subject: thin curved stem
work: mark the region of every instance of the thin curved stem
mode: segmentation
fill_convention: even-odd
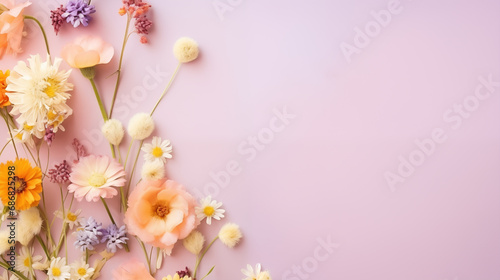
[[[101,200],[104,206],[111,221],[114,225],[116,225],[115,220],[114,220],[107,204],[105,200],[101,197]]]
[[[24,16],[25,19],[29,19],[35,21],[37,23],[41,30],[44,38],[47,51],[50,57],[50,50],[48,41],[46,33],[42,25],[39,20],[34,17],[25,15],[27,16]]]
[[[159,104],[166,94],[168,90],[173,82],[177,74],[182,63],[180,62],[179,62],[171,78],[163,92],[159,99],[155,105],[150,115],[151,116],[152,116]]]
[[[196,263],[193,275],[193,279],[196,280],[196,277],[199,265],[200,265],[201,261],[209,249],[210,249],[213,244],[219,237],[217,235],[205,249],[202,253],[198,258],[196,262]]]
[[[12,133],[11,128],[8,122],[7,115],[10,115],[5,107],[4,110],[6,115],[1,114],[4,119],[6,123],[9,134],[16,154],[17,159],[19,156],[14,139]],[[3,149],[2,150],[3,152]]]
[[[133,165],[127,186],[125,192],[125,196],[128,196],[131,182],[133,178],[134,172],[136,168],[136,163],[137,165],[138,158],[140,154],[141,148],[143,144],[144,140],[142,140],[139,146],[137,154]],[[126,211],[126,208],[125,209]]]
[[[131,16],[128,12],[127,15],[127,20],[124,38],[121,51],[119,63],[117,73],[117,77],[114,91],[111,105],[109,114],[109,118],[113,117],[112,116],[114,105],[115,103],[118,90],[120,81],[121,73],[123,58],[126,45],[129,37],[128,34],[131,20]]]
[[[151,264],[150,258],[149,258],[147,250],[143,241],[141,240],[136,236],[137,237],[135,237],[138,242],[143,250],[144,254],[146,258],[146,260],[148,264],[149,273],[152,275]]]
[[[102,116],[104,121],[108,121],[108,117],[106,113],[106,110],[103,103],[101,98],[100,97],[97,87],[93,78],[90,78],[89,80],[91,84],[95,94]]]

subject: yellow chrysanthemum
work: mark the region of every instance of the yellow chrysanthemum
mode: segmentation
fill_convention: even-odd
[[[0,197],[4,205],[9,205],[9,201],[15,201],[15,206],[16,210],[25,210],[38,205],[40,198],[40,194],[42,191],[42,173],[39,167],[35,167],[33,168],[27,159],[18,159],[14,161],[7,161],[7,163],[0,164]]]

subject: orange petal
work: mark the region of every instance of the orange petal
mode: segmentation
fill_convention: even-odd
[[[100,61],[100,56],[98,52],[93,50],[89,51],[87,51],[77,54],[74,59],[74,62],[77,68],[86,68],[91,67],[97,65]]]

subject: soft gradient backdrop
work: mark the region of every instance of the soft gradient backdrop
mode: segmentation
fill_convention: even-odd
[[[231,280],[243,278],[240,269],[248,264],[261,263],[277,280],[322,279],[369,280],[498,280],[500,276],[500,86],[500,2],[496,0],[401,0],[345,0],[297,1],[193,0],[173,1],[151,0],[154,23],[149,45],[141,45],[137,36],[132,36],[125,54],[123,74],[115,116],[126,123],[134,112],[150,111],[176,66],[171,47],[179,37],[188,36],[198,41],[202,52],[198,60],[182,67],[174,83],[155,116],[157,127],[155,134],[172,140],[175,157],[167,163],[168,177],[184,184],[197,196],[211,193],[223,203],[228,215],[224,220],[201,228],[211,238],[226,221],[239,223],[245,236],[240,246],[231,251],[218,242],[208,254],[202,266],[202,273],[217,265],[210,279]],[[109,149],[98,130],[102,121],[91,87],[78,71],[74,71],[70,79],[76,86],[69,104],[75,109],[74,115],[65,122],[66,132],[58,134],[51,157],[51,164],[67,158],[74,136],[83,141],[94,154],[109,153]],[[64,1],[35,0],[26,13],[39,17],[47,29],[53,54],[59,54],[63,45],[82,34],[98,34],[113,44],[119,54],[126,18],[118,16],[119,0],[94,0],[97,10],[90,27],[74,29],[66,24],[57,38],[51,29],[48,11]],[[33,24],[29,23],[23,54],[15,58],[6,56],[1,62],[1,69],[13,68],[17,59],[24,60],[31,54],[45,53],[42,37]],[[116,55],[110,64],[98,67],[98,86],[109,107],[115,78],[107,78],[117,67],[118,59]],[[171,273],[186,266],[193,267],[195,259],[179,245],[160,273]],[[108,224],[108,219],[101,204],[81,203],[77,206]],[[107,264],[101,279],[110,279],[111,270],[132,256],[122,252]],[[218,181],[227,165],[237,162],[240,173]],[[136,259],[144,260],[139,245],[133,239],[131,244]],[[274,120],[284,109],[290,116],[281,122]],[[114,214],[118,214],[118,198],[111,202]],[[1,162],[13,157],[12,150],[1,156]],[[47,188],[56,202],[57,189]],[[6,128],[2,126],[0,134],[7,138]],[[393,184],[387,182],[386,176],[392,176]]]

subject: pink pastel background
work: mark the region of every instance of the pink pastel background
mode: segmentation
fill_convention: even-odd
[[[243,0],[169,1],[152,0],[154,24],[149,45],[141,45],[135,35],[126,49],[123,76],[115,116],[126,123],[134,112],[150,111],[177,64],[171,50],[177,38],[188,35],[198,41],[202,52],[199,59],[182,67],[177,78],[155,116],[157,127],[155,134],[172,140],[175,158],[167,163],[168,177],[182,183],[198,196],[212,192],[228,211],[225,220],[240,224],[245,236],[240,246],[232,251],[217,242],[202,265],[202,273],[217,265],[210,279],[228,280],[244,278],[239,270],[246,265],[260,263],[271,272],[273,279],[416,280],[499,280],[500,274],[500,86],[494,86],[490,95],[478,101],[474,96],[480,76],[500,82],[500,2],[495,0],[460,1],[403,0],[398,3],[386,0],[284,1]],[[67,131],[57,135],[51,157],[52,164],[69,157],[71,139],[76,137],[85,142],[94,154],[110,153],[98,130],[102,122],[90,84],[75,70],[70,79],[76,86],[70,104],[76,112],[65,124]],[[35,0],[27,13],[40,18],[48,30],[53,54],[59,54],[63,45],[80,34],[98,34],[114,45],[118,54],[123,36],[125,20],[117,14],[121,0],[93,0],[98,10],[90,27],[75,29],[67,25],[56,38],[50,27],[47,12],[63,0]],[[98,68],[98,86],[109,107],[115,78],[105,78],[117,69],[117,56],[109,64]],[[194,264],[194,258],[179,245],[156,278]],[[25,52],[16,59],[25,60],[29,54],[44,53],[42,36],[30,22],[24,45]],[[364,29],[367,25],[372,27],[368,45],[360,47],[347,59],[340,47],[348,44],[355,47],[356,28]],[[435,129],[440,130],[446,140],[435,144],[428,155],[419,152],[415,141],[431,138]],[[223,185],[214,179],[230,163],[238,162],[240,172]],[[105,223],[109,222],[102,205],[82,202],[78,206]],[[121,252],[106,265],[102,279],[110,279],[111,270],[132,256]],[[374,23],[373,11],[387,10],[388,6],[398,10],[382,25]],[[411,156],[418,164],[411,175],[398,173],[398,167]],[[294,116],[284,125],[274,120],[276,111],[285,110]],[[215,222],[212,227],[201,226],[210,239],[224,223]],[[391,188],[386,179],[389,171],[403,179]],[[13,68],[16,58],[7,57],[1,61],[1,69]],[[461,116],[453,110],[465,100],[470,111]],[[133,256],[142,261],[143,256],[136,242],[131,240]],[[253,148],[248,137],[260,136],[266,144]],[[280,126],[279,132],[269,134],[270,122]],[[118,216],[118,198],[111,202],[114,214]],[[56,203],[57,189],[46,186]],[[10,151],[0,157],[3,162],[14,155]],[[324,242],[339,244],[324,249]],[[3,126],[0,135],[8,136]],[[482,94],[489,93],[483,85]]]

